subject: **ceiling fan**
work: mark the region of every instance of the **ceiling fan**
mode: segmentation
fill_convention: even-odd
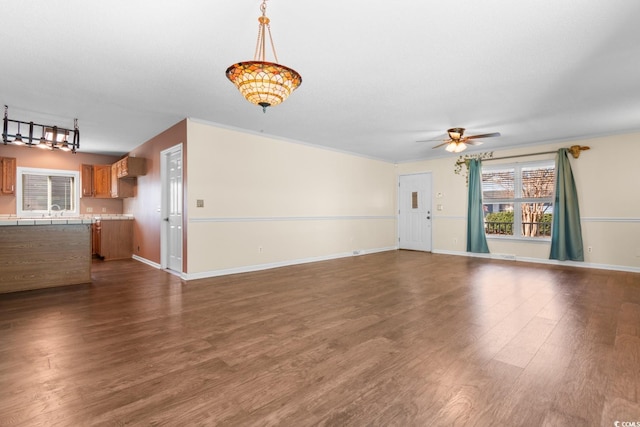
[[[463,151],[467,148],[467,145],[479,145],[483,143],[479,141],[475,141],[475,139],[493,137],[497,137],[502,135],[498,132],[468,136],[464,136],[465,128],[460,128],[456,127],[454,128],[448,129],[447,134],[448,132],[449,139],[444,141],[444,142],[433,147],[435,149],[446,145],[446,150],[450,152],[457,153]]]

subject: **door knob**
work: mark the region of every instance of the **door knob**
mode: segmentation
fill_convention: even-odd
[[[169,218],[167,217],[162,219],[167,222],[169,221]]]

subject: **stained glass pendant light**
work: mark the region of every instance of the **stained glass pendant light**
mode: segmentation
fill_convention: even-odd
[[[260,7],[262,14],[258,19],[259,23],[258,37],[253,61],[239,62],[229,67],[226,71],[227,78],[238,88],[241,93],[249,102],[261,106],[265,113],[267,107],[277,105],[285,101],[288,97],[302,82],[301,74],[290,68],[279,64],[269,25],[270,21],[266,14],[266,0],[263,1]],[[267,33],[276,62],[265,61],[266,39]]]

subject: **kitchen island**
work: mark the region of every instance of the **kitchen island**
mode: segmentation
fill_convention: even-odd
[[[86,283],[91,283],[91,219],[58,219],[21,219],[0,221],[0,293],[28,290]]]

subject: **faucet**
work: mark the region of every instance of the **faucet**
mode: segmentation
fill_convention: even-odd
[[[49,215],[50,217],[54,216],[52,217],[59,216],[51,211],[54,211],[58,212],[62,209],[61,208],[58,204],[53,204],[50,206]]]

